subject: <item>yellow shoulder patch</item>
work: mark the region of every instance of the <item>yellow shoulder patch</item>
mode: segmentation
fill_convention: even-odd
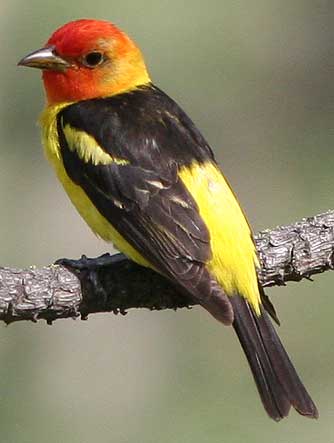
[[[69,124],[63,125],[63,122],[61,121],[62,128],[68,145],[70,150],[77,152],[79,158],[85,162],[85,163],[90,162],[94,165],[105,165],[113,163],[120,165],[125,165],[129,163],[127,160],[117,158],[112,156],[108,153],[104,151],[95,139],[95,138],[85,132],[72,127]]]
[[[61,156],[57,128],[57,116],[61,109],[69,105],[69,103],[48,107],[43,113],[40,120],[42,128],[42,138],[46,156],[53,166],[58,177],[70,199],[80,214],[96,235],[108,242],[112,242],[118,250],[123,252],[134,261],[146,267],[151,267],[150,263],[124,239],[105,217],[98,211],[94,204],[88,197],[82,188],[73,182],[68,175],[65,170]],[[84,142],[81,142],[80,153],[87,158],[94,158],[102,164],[107,159],[104,157],[89,157],[89,153],[93,146],[99,146],[94,139],[84,137]],[[73,144],[76,137],[82,136],[71,131],[72,149],[76,149]],[[116,160],[108,156],[108,164]],[[68,133],[71,130],[67,129]]]
[[[64,125],[61,120],[61,124],[69,149],[78,154],[79,158],[85,162],[91,162],[95,165],[101,164],[104,165],[114,163],[121,165],[125,165],[129,163],[127,160],[115,157],[105,152],[93,137],[85,132],[77,129],[68,124]],[[54,156],[56,156],[59,161],[60,155],[60,150],[57,129],[57,116],[62,109],[70,105],[72,103],[64,103],[53,106],[47,107],[42,114],[40,118],[40,122],[42,129],[42,140],[45,147],[47,156],[49,160],[54,161]]]

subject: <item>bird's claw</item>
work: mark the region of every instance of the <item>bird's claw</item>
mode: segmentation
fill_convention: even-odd
[[[61,265],[73,271],[81,271],[85,270],[92,271],[102,267],[111,265],[116,263],[124,259],[124,257],[122,254],[118,254],[110,255],[109,253],[105,253],[98,257],[94,258],[89,258],[85,255],[82,255],[80,259],[73,259],[63,258],[59,259],[54,263],[57,265]]]

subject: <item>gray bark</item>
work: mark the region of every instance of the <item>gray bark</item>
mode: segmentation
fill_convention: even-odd
[[[53,265],[37,269],[33,267],[25,269],[0,268],[0,320],[10,323],[15,321],[45,319],[50,324],[54,319],[80,316],[86,319],[89,313],[102,312],[124,313],[131,308],[170,309],[188,307],[195,304],[192,299],[178,292],[170,282],[151,270],[141,267],[125,258],[122,254],[116,254],[111,265],[98,267],[91,269],[89,267],[71,272],[63,266]],[[299,281],[334,268],[334,210],[326,213],[304,219],[294,224],[260,232],[254,237],[260,260],[259,280],[263,286],[285,285],[289,281]]]

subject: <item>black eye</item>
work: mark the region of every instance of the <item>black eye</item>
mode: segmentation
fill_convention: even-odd
[[[104,61],[104,57],[102,53],[96,51],[86,54],[83,59],[83,64],[88,67],[93,68],[97,66],[103,62]]]

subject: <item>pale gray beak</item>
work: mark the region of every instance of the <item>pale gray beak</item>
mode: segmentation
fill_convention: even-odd
[[[42,69],[58,71],[64,71],[71,66],[71,64],[56,54],[54,46],[49,46],[40,49],[29,54],[20,60],[18,63],[19,66],[24,66],[37,68]]]

